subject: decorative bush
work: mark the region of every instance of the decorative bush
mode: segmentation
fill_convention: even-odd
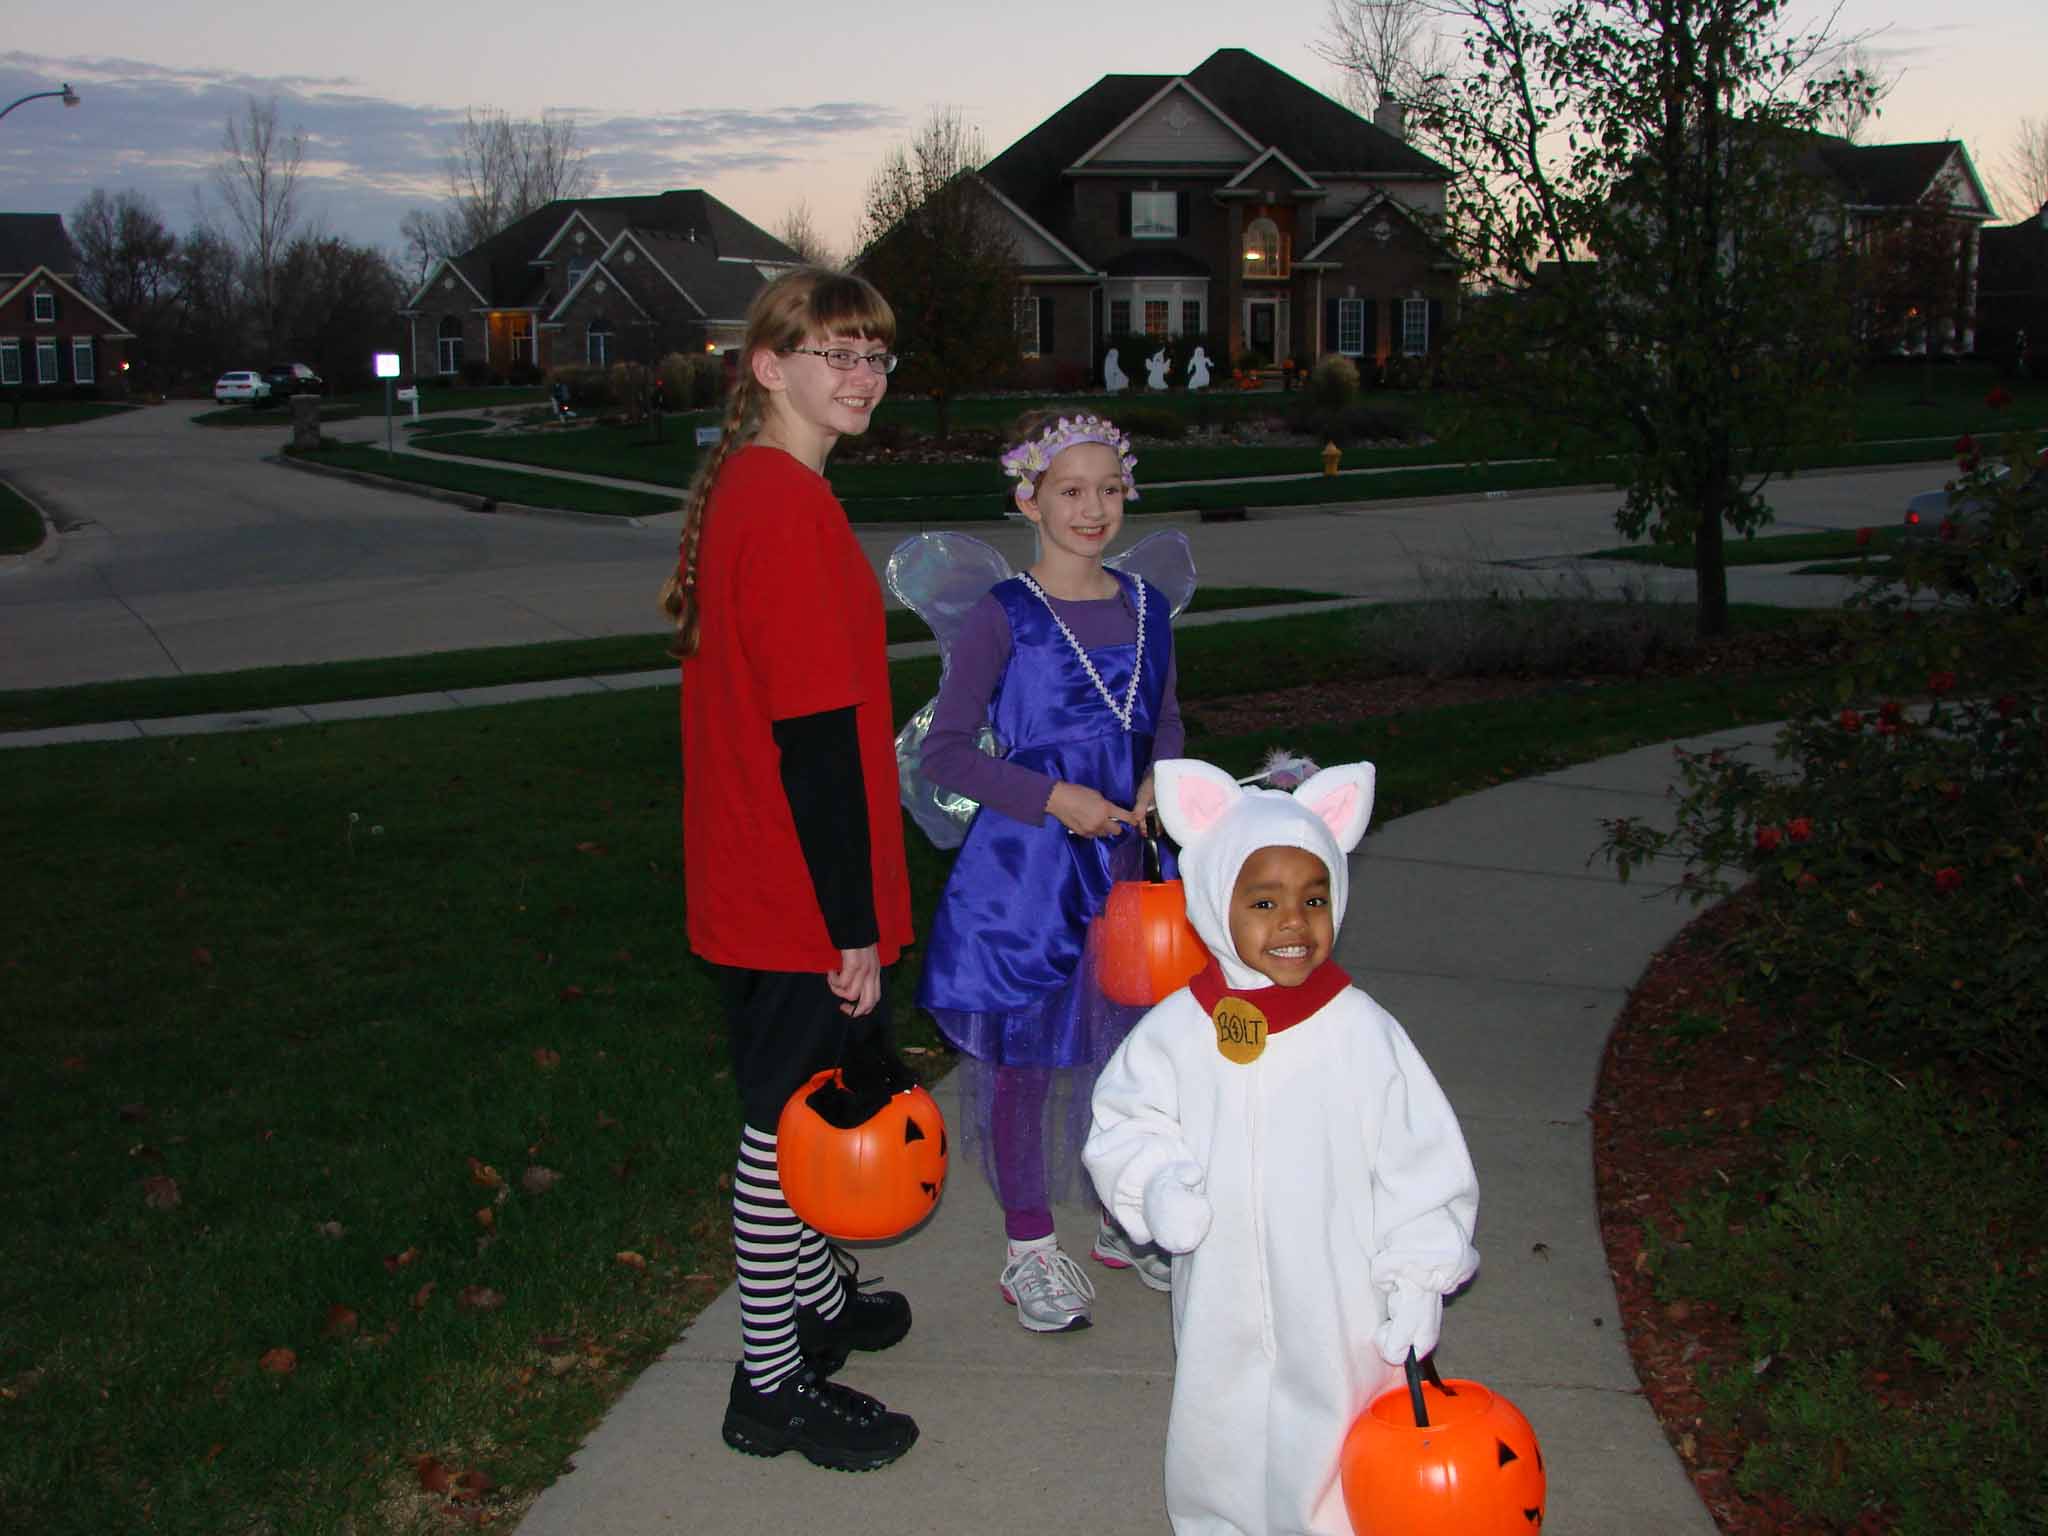
[[[560,384],[566,388],[570,405],[574,408],[589,410],[611,405],[615,400],[611,376],[606,368],[594,365],[568,363],[555,365],[546,377],[550,388]]]
[[[1129,435],[1177,439],[1185,436],[1186,422],[1179,412],[1165,406],[1150,406],[1133,403],[1125,405],[1110,405],[1103,413]]]
[[[1327,410],[1341,410],[1352,402],[1361,387],[1358,366],[1350,359],[1340,354],[1332,354],[1319,361],[1312,372],[1308,394],[1317,406]]]

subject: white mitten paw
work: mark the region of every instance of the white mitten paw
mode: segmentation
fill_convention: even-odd
[[[1411,1347],[1419,1360],[1434,1351],[1440,1337],[1443,1300],[1442,1294],[1401,1285],[1395,1288],[1389,1296],[1389,1316],[1375,1332],[1375,1345],[1383,1360],[1392,1365],[1403,1364]]]
[[[1184,1253],[1196,1248],[1209,1231],[1213,1216],[1212,1207],[1202,1192],[1205,1181],[1201,1168],[1192,1161],[1179,1161],[1157,1170],[1145,1185],[1142,1202],[1144,1217],[1156,1245],[1169,1252]]]

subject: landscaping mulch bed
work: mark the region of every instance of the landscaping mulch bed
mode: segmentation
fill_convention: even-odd
[[[1726,1004],[1737,969],[1722,953],[1723,940],[1744,920],[1747,902],[1738,897],[1691,923],[1674,944],[1655,958],[1632,992],[1607,1048],[1592,1114],[1596,1188],[1602,1234],[1625,1338],[1647,1399],[1707,1507],[1725,1536],[1822,1536],[1831,1528],[1797,1519],[1780,1499],[1756,1500],[1738,1493],[1732,1480],[1746,1447],[1739,1427],[1719,1426],[1708,1418],[1695,1381],[1703,1366],[1716,1374],[1743,1367],[1749,1357],[1739,1330],[1716,1308],[1658,1298],[1644,1235],[1652,1223],[1667,1241],[1683,1238],[1677,1207],[1739,1172],[1742,1160],[1768,1157],[1763,1140],[1744,1134],[1786,1086],[1772,1050],[1775,1027],[1750,1006]],[[1711,1037],[1685,1044],[1685,1015],[1712,1017],[1720,1027]]]

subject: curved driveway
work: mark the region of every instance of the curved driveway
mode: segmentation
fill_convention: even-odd
[[[635,523],[468,512],[445,503],[299,472],[272,462],[285,428],[205,429],[190,424],[204,404],[176,403],[60,429],[0,436],[0,474],[44,507],[61,532],[43,555],[0,561],[0,690],[660,630],[654,597],[674,551],[675,515]],[[1442,498],[1258,513],[1246,524],[1200,524],[1188,513],[1171,518],[1194,539],[1198,565],[1209,582],[1304,586],[1379,599],[1415,594],[1427,567],[1482,561],[1545,561],[1613,543],[1614,492],[1574,492],[1459,501]],[[1815,476],[1773,487],[1781,527],[1841,527],[1892,520],[1906,497],[1940,479],[1939,466]],[[1736,571],[1737,597],[1826,604],[1839,596],[1839,582]],[[1012,524],[975,528],[1017,560],[1028,558],[1028,533]],[[879,564],[905,529],[864,531],[862,541]],[[1689,573],[1658,579],[1675,596],[1690,592]]]

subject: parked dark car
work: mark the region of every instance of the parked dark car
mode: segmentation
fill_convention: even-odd
[[[278,363],[264,369],[263,379],[269,384],[272,396],[277,397],[301,394],[325,394],[326,383],[313,369],[302,363]]]

